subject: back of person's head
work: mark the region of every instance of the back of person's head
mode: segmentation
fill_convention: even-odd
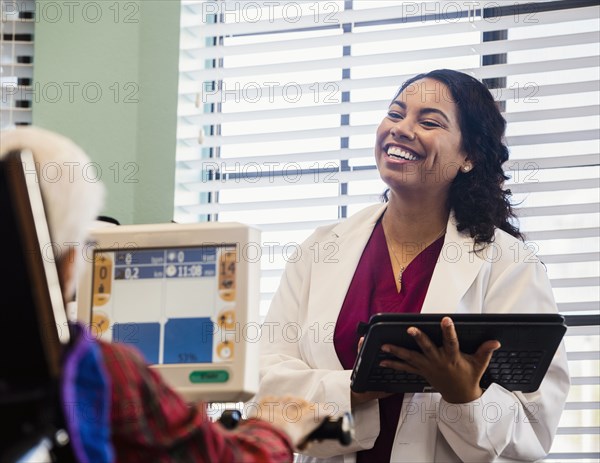
[[[104,186],[98,181],[94,166],[87,154],[71,140],[54,132],[37,127],[27,127],[22,126],[2,131],[0,139],[0,155],[13,151],[30,150],[33,155],[52,241],[52,245],[57,261],[64,257],[69,248],[84,244],[88,230],[102,208],[105,194]],[[76,256],[82,256],[79,251]]]

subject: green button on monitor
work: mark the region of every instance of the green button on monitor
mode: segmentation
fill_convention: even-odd
[[[189,378],[191,383],[223,383],[229,381],[229,375],[228,371],[224,370],[212,370],[198,371],[198,370],[190,373]]]

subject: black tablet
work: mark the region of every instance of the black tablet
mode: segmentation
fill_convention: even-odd
[[[415,350],[420,350],[415,341],[406,331],[410,326],[416,326],[429,336],[435,344],[442,345],[441,320],[448,315],[454,322],[461,351],[473,354],[484,341],[497,340],[501,343],[501,348],[494,352],[492,359],[479,385],[484,389],[494,382],[511,391],[533,392],[537,390],[567,329],[563,315],[557,314],[412,314],[389,313],[373,315],[363,332],[365,339],[354,366],[351,377],[351,389],[356,392],[374,391],[397,392],[434,392],[425,379],[421,376],[378,366],[381,361],[392,356],[381,351],[382,344],[393,344]]]

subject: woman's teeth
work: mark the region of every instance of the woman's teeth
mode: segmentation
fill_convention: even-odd
[[[392,146],[390,146],[387,151],[388,156],[394,157],[394,158],[412,161],[418,160],[417,156],[405,151],[398,147]]]

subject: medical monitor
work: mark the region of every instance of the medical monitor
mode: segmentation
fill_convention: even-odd
[[[155,370],[189,402],[230,402],[247,400],[255,394],[258,386],[258,322],[260,259],[260,234],[257,229],[238,223],[209,222],[196,224],[158,224],[130,225],[96,228],[91,231],[90,244],[84,254],[86,263],[77,297],[78,319],[90,327],[90,334],[107,341],[124,343],[136,347]]]

